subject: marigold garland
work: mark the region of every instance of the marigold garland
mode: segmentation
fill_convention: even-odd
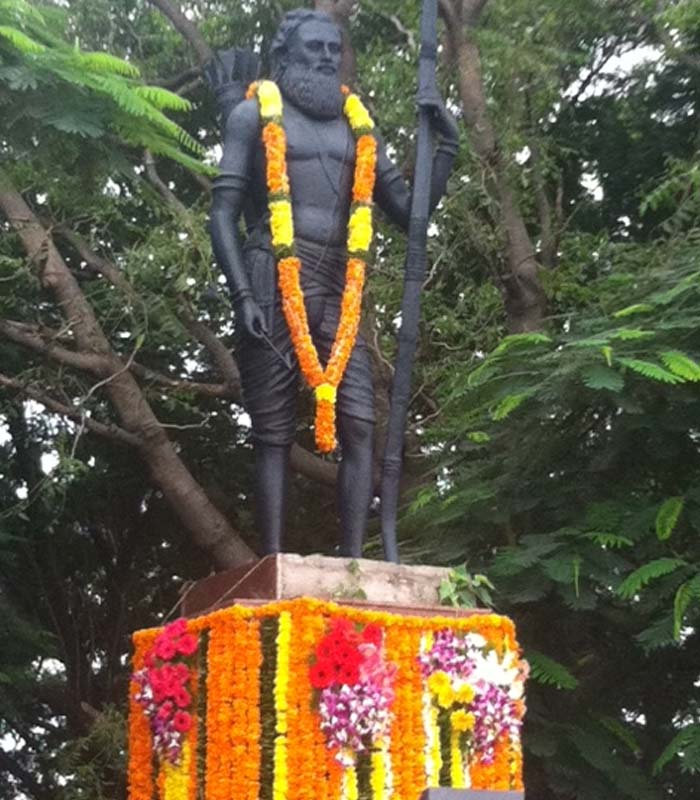
[[[157,780],[160,800],[229,800],[233,796],[242,800],[411,800],[441,772],[439,737],[434,735],[439,711],[447,721],[447,785],[491,789],[522,789],[522,758],[519,742],[510,735],[501,736],[495,744],[491,764],[470,756],[464,745],[478,717],[468,707],[471,692],[458,684],[443,692],[447,709],[433,702],[417,656],[427,656],[442,631],[449,630],[462,637],[469,632],[483,637],[501,660],[509,652],[518,652],[511,621],[493,614],[476,614],[466,618],[419,618],[341,606],[325,600],[299,599],[272,603],[254,608],[235,606],[187,622],[188,632],[201,637],[202,645],[197,670],[199,680],[193,679],[193,709],[196,724],[190,728],[179,764],[161,768]],[[386,658],[398,665],[391,731],[351,773],[328,752],[313,697],[309,668],[315,649],[336,620],[349,620],[361,630],[371,625],[383,629]],[[132,688],[130,727],[129,800],[153,800],[156,781],[152,766],[152,743],[148,721],[141,706],[134,701]],[[268,793],[265,785],[263,719],[275,707],[274,743],[270,742],[274,764]],[[134,669],[140,668],[159,631],[142,631],[135,635]],[[264,648],[275,674],[262,685]],[[524,713],[524,703],[516,700],[518,714]],[[196,768],[205,757],[203,775]],[[439,691],[440,677],[430,684]]]
[[[367,258],[373,235],[372,202],[376,175],[377,149],[376,139],[372,132],[374,124],[360,99],[344,87],[345,99],[344,110],[351,129],[356,139],[356,150],[351,211],[348,226],[346,279],[341,304],[340,320],[328,362],[324,370],[311,336],[300,278],[301,260],[295,255],[293,210],[286,155],[286,137],[283,125],[283,106],[281,94],[276,84],[269,80],[252,83],[247,93],[247,98],[257,97],[263,126],[262,137],[266,158],[266,177],[272,244],[277,260],[278,282],[282,299],[282,306],[293,346],[305,381],[314,390],[316,402],[315,437],[317,448],[322,452],[332,452],[336,446],[336,409],[337,391],[344,374],[356,340],[360,317]]]

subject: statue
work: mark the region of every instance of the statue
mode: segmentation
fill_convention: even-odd
[[[359,99],[340,90],[341,33],[330,16],[301,8],[286,14],[271,46],[271,68],[280,95],[270,82],[261,84],[257,95],[236,103],[230,100],[250,74],[228,76],[213,68],[208,73],[222,108],[224,147],[219,176],[215,179],[210,229],[215,255],[229,286],[241,340],[238,352],[244,405],[251,418],[255,449],[257,523],[265,555],[282,549],[290,451],[296,427],[295,410],[300,371],[298,352],[305,342],[322,368],[336,352],[349,318],[345,308],[360,301],[347,290],[353,268],[359,275],[365,245],[362,226],[372,197],[360,199],[355,153],[376,147],[371,163],[374,202],[389,219],[406,232],[409,225],[411,193],[397,167],[391,162]],[[315,379],[317,405],[337,411],[337,430],[342,456],[337,484],[342,556],[360,557],[372,493],[374,408],[371,364],[368,347],[354,327],[344,340],[349,356],[340,368],[342,379],[337,387],[326,377]],[[440,141],[434,152],[430,198],[432,210],[442,197],[457,149],[458,134],[455,122],[436,91],[419,97],[419,106],[430,111],[431,126]],[[298,283],[303,306],[300,310],[280,286],[283,266]],[[277,116],[264,117],[266,104],[278,110],[287,148],[272,140]],[[271,159],[279,159],[289,178],[270,177]],[[281,209],[291,191],[291,218],[286,222]],[[242,242],[238,224],[243,215],[248,234]],[[294,230],[291,241],[284,239],[286,229]],[[290,332],[289,321],[303,321]],[[301,370],[309,383],[307,365]],[[235,87],[227,92],[226,81]]]

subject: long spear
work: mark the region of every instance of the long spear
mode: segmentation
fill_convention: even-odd
[[[384,456],[381,493],[382,536],[386,561],[398,562],[398,554],[396,525],[405,428],[411,389],[411,379],[420,319],[420,295],[425,276],[427,257],[427,231],[429,219],[433,153],[433,138],[430,120],[431,110],[419,106],[416,157],[401,314],[401,325],[398,337],[398,352],[393,382],[387,439]],[[437,0],[424,0],[422,8],[418,85],[418,98],[433,95],[436,91],[437,23]]]

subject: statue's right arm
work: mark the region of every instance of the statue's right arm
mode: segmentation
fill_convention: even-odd
[[[259,134],[259,115],[257,101],[248,100],[239,104],[230,114],[225,127],[223,151],[219,174],[214,181],[211,214],[211,230],[212,244],[217,261],[225,276],[231,295],[233,306],[246,333],[253,336],[260,336],[260,330],[265,330],[264,317],[255,301],[245,267],[239,225],[246,194],[249,189]]]

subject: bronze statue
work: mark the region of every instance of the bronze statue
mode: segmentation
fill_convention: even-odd
[[[295,413],[299,368],[281,305],[270,235],[265,161],[258,99],[248,99],[234,104],[225,84],[232,76],[221,76],[221,70],[209,70],[222,106],[224,149],[219,176],[215,179],[211,226],[214,250],[230,289],[241,339],[238,354],[245,407],[251,417],[256,458],[256,492],[257,522],[265,555],[282,548],[290,452],[296,428]],[[338,325],[347,257],[346,241],[355,158],[355,140],[343,113],[344,98],[340,86],[341,32],[330,17],[322,13],[299,9],[286,14],[271,47],[271,69],[284,101],[283,124],[287,141],[287,164],[291,188],[296,251],[302,262],[301,282],[312,339],[323,363],[328,359]],[[342,555],[360,557],[372,494],[374,409],[371,363],[366,343],[358,336],[337,395],[338,433],[342,456],[339,472],[338,493]],[[419,97],[419,106],[430,111],[431,124],[440,141],[434,152],[430,198],[432,210],[442,197],[457,148],[457,126],[436,91]],[[411,192],[379,140],[374,198],[376,205],[405,232],[409,226]],[[238,224],[243,214],[247,233],[242,243]]]

